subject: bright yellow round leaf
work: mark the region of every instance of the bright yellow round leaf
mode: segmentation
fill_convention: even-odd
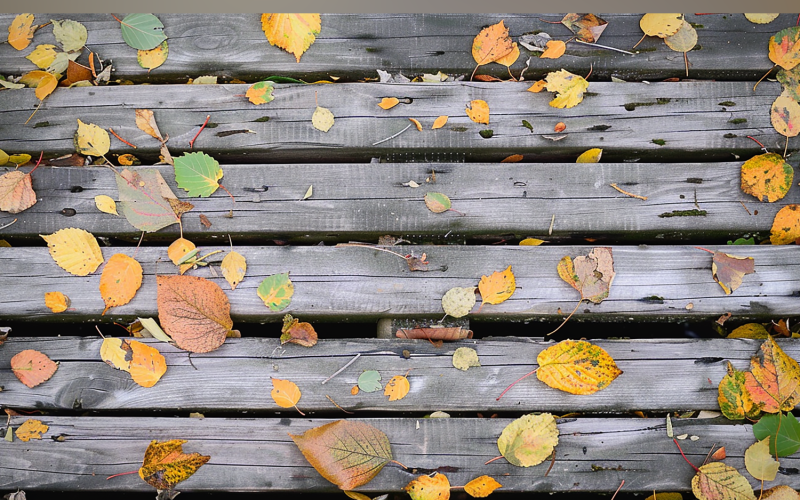
[[[412,500],[448,500],[450,497],[450,484],[448,478],[443,474],[438,473],[433,476],[422,475],[408,483],[403,489],[408,493]]]
[[[110,196],[104,195],[97,195],[94,199],[97,209],[104,213],[116,215],[119,215],[116,206],[116,202]]]
[[[577,158],[576,163],[598,163],[602,155],[603,150],[599,148],[593,148],[588,150],[583,153]]]
[[[105,130],[94,124],[85,124],[78,118],[78,128],[74,138],[74,143],[76,150],[79,154],[97,156],[103,156],[109,151],[110,145],[110,138],[108,134]]]
[[[674,14],[672,13],[647,13],[640,19],[640,26],[644,33],[650,36],[656,36],[662,38],[675,34],[681,27],[683,21],[681,13]]]
[[[573,394],[591,394],[605,388],[618,376],[623,373],[616,365],[613,359],[605,350],[586,341],[565,340],[540,352],[537,358],[538,367],[537,378],[549,386]]]
[[[410,384],[406,376],[398,375],[391,378],[387,383],[384,389],[384,395],[389,397],[389,401],[394,401],[402,399],[407,395],[410,389]]]
[[[40,235],[47,243],[52,257],[59,266],[71,274],[79,276],[85,276],[95,271],[104,260],[99,246],[94,236],[85,230],[76,228],[64,228],[50,235]]]

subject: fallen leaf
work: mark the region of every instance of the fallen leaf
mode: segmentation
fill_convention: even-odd
[[[468,116],[473,122],[485,124],[489,124],[490,109],[486,101],[480,100],[472,100],[466,107],[465,111]]]
[[[770,241],[772,245],[781,245],[793,243],[800,239],[800,205],[793,204],[782,207],[775,216],[771,230]]]
[[[82,155],[103,156],[109,151],[110,145],[110,139],[108,133],[103,129],[94,124],[85,124],[78,118],[78,128],[74,136],[74,144],[77,152]]]
[[[713,252],[712,265],[712,274],[716,282],[719,283],[726,294],[730,294],[738,288],[742,283],[744,275],[754,273],[754,259],[751,257],[741,257],[717,251]]]
[[[233,291],[243,279],[245,275],[247,266],[245,257],[237,252],[232,250],[224,257],[221,263],[221,268],[223,275],[230,285]]]
[[[472,48],[472,55],[478,66],[484,65],[498,60],[512,51],[513,45],[509,34],[509,30],[502,21],[482,29],[480,33],[474,38]]]
[[[148,109],[135,109],[136,124],[139,129],[162,142],[165,142],[158,128],[152,111]]]
[[[412,500],[448,500],[450,497],[450,484],[448,479],[444,474],[436,473],[432,476],[428,475],[422,475],[411,481],[403,488],[409,495]]]
[[[206,215],[202,214],[199,214],[199,219],[202,225],[206,228],[211,228],[212,224]]]
[[[791,411],[800,401],[800,367],[796,361],[784,353],[778,344],[770,337],[762,344],[758,353],[751,358],[750,371],[745,373],[746,380],[745,385],[755,404],[760,405],[761,410],[768,413],[776,413],[782,411]]]
[[[8,44],[18,51],[27,48],[30,43],[35,31],[39,27],[32,24],[34,20],[34,15],[29,13],[24,13],[16,16],[8,28],[9,35],[8,38]]]
[[[133,298],[142,284],[143,270],[139,262],[127,255],[118,253],[111,256],[105,266],[100,278],[99,289],[105,304],[104,315],[109,308],[129,303]]]
[[[57,54],[55,45],[49,44],[40,44],[29,54],[25,58],[29,60],[34,64],[41,69],[47,69],[54,61]]]
[[[603,150],[599,148],[593,148],[588,150],[583,153],[577,158],[576,163],[599,163]]]
[[[402,399],[407,395],[410,389],[410,384],[406,376],[396,375],[388,381],[384,389],[384,395],[389,397],[389,401],[394,401]]]
[[[745,372],[736,370],[728,360],[727,365],[727,373],[722,379],[718,387],[718,401],[722,414],[728,419],[733,420],[754,419],[761,413],[759,407],[755,405],[751,395],[745,386],[746,382]]]
[[[559,431],[554,418],[550,413],[542,413],[537,415],[529,414],[514,420],[505,427],[497,441],[499,451],[504,458],[513,465],[521,467],[528,467],[538,465],[550,456],[558,442]]]
[[[536,359],[538,364],[537,375],[538,379],[551,387],[573,394],[581,395],[592,394],[605,388],[623,372],[618,368],[613,359],[606,351],[597,346],[585,341],[564,340],[540,352]]]
[[[748,448],[745,452],[744,459],[746,467],[751,476],[758,480],[765,481],[771,481],[775,479],[780,465],[770,453],[769,448],[770,435],[765,438],[755,443]]]
[[[368,393],[380,390],[382,386],[380,382],[381,376],[379,372],[375,370],[366,370],[360,374],[357,384],[360,390]]]
[[[261,18],[262,28],[270,44],[281,48],[294,55],[298,64],[303,54],[315,40],[315,36],[319,34],[321,29],[321,19],[319,13],[307,14],[290,14],[264,13]]]
[[[473,335],[473,331],[460,327],[431,327],[425,328],[400,329],[396,331],[396,338],[415,339],[438,340],[445,340],[449,341],[465,339],[470,339]]]
[[[312,116],[312,125],[317,129],[323,132],[327,132],[334,124],[334,115],[329,109],[317,106]]]
[[[148,73],[153,69],[160,67],[167,59],[169,52],[168,43],[165,39],[161,44],[150,50],[138,50],[137,55],[137,62],[143,69],[147,69]]]
[[[277,312],[286,308],[289,304],[294,291],[294,286],[289,277],[289,272],[271,275],[261,282],[257,290],[258,295],[270,310]]]
[[[306,191],[301,201],[310,198],[313,194],[313,185],[310,185],[308,189]]]
[[[588,89],[589,83],[582,77],[563,70],[548,73],[546,77],[546,89],[551,92],[556,92],[557,96],[548,104],[552,107],[559,108],[571,108],[583,101],[584,92]]]
[[[434,192],[429,192],[424,195],[424,200],[427,208],[434,213],[442,213],[451,209],[451,202],[448,196],[442,193]]]
[[[599,303],[607,297],[615,275],[611,248],[603,247],[594,247],[587,256],[579,256],[573,260],[568,256],[562,258],[558,265],[558,273],[561,278],[581,293],[581,301],[588,300],[595,303]]]
[[[699,500],[756,500],[753,490],[746,478],[740,474],[736,469],[720,462],[714,462],[701,466],[692,480],[692,491]]]
[[[58,81],[53,74],[43,71],[35,70],[22,75],[18,82],[26,85],[31,88],[35,88],[35,95],[38,99],[42,100],[54,91],[58,85]]]
[[[213,351],[223,344],[228,332],[232,329],[233,323],[230,317],[230,304],[226,295],[217,284],[203,278],[191,276],[171,276],[157,275],[157,301],[159,320],[164,330],[175,342],[178,347],[191,352],[202,353]]]
[[[418,131],[422,131],[422,127],[421,123],[417,120],[413,118],[409,118],[410,121],[414,124]]]
[[[251,103],[258,105],[268,103],[274,100],[273,92],[274,88],[273,82],[269,81],[260,81],[249,87],[245,95]]]
[[[796,26],[781,30],[769,39],[769,59],[777,65],[786,70],[790,70],[800,63],[800,27]]]
[[[301,323],[298,319],[294,318],[290,314],[286,314],[283,319],[282,334],[280,338],[281,344],[290,343],[294,343],[306,347],[312,347],[317,343],[318,337],[312,325],[306,322]]]
[[[27,349],[18,353],[11,358],[10,365],[13,372],[18,379],[25,385],[30,388],[35,387],[48,380],[52,377],[58,368],[58,364],[52,361],[47,355],[35,350]]]
[[[475,349],[466,347],[458,347],[455,351],[452,357],[452,363],[454,367],[465,372],[471,367],[479,367],[481,366],[477,352]]]
[[[654,36],[662,38],[675,34],[680,28],[683,21],[682,14],[664,13],[646,13],[640,20],[640,27],[645,34],[649,36]]]
[[[184,238],[180,238],[171,243],[167,250],[168,256],[173,263],[180,268],[180,275],[184,274],[186,270],[191,268],[192,264],[185,264],[186,260],[191,258],[191,256],[196,255],[198,251],[194,243]]]
[[[769,334],[762,324],[752,323],[750,324],[746,324],[736,328],[726,338],[738,338],[761,339],[765,339],[769,337]]]
[[[140,50],[152,50],[168,38],[163,32],[164,26],[157,17],[149,13],[134,13],[126,16],[120,21],[120,25],[123,39],[130,47]]]
[[[161,442],[153,439],[145,452],[142,466],[138,472],[140,477],[148,484],[160,490],[169,490],[179,483],[189,478],[203,465],[209,461],[211,457],[202,455],[196,452],[189,454],[183,453],[182,446],[187,440],[173,440]]]
[[[685,53],[691,51],[696,46],[698,39],[697,32],[691,24],[684,19],[677,32],[664,38],[665,44],[673,51]]]
[[[117,186],[119,191],[119,207],[129,223],[141,231],[152,232],[180,222],[180,216],[176,214],[172,203],[162,195],[163,189],[166,185],[159,171],[155,169],[142,169],[134,171],[124,169],[120,174],[116,175]]]
[[[454,318],[459,318],[467,315],[474,306],[476,302],[475,287],[454,287],[447,291],[442,298],[442,306],[445,313]]]
[[[73,20],[66,19],[64,20],[51,20],[53,28],[53,34],[62,47],[65,52],[71,52],[78,51],[84,47],[88,37],[88,33],[86,27],[82,24]]]
[[[301,397],[301,392],[296,384],[288,380],[279,379],[271,377],[273,388],[271,392],[271,396],[277,405],[283,408],[295,408],[302,414],[296,405]]]
[[[590,13],[584,14],[571,13],[565,15],[561,22],[564,25],[575,34],[578,40],[588,43],[596,43],[608,24],[606,21]]]
[[[37,200],[36,194],[32,187],[32,178],[30,173],[25,173],[19,170],[15,170],[6,173],[0,176],[0,211],[4,211],[13,214],[19,213],[27,209],[36,204]]]
[[[761,13],[745,13],[744,16],[750,21],[755,24],[768,24],[779,16],[778,12],[774,14],[770,13],[765,14]]]
[[[202,152],[185,153],[180,157],[174,158],[175,179],[178,186],[186,191],[188,196],[193,197],[207,197],[214,193],[219,187],[218,181],[223,177],[223,172],[218,163],[214,158]]]
[[[501,160],[501,163],[513,163],[521,161],[524,157],[525,156],[518,154],[514,154],[516,155],[511,155]]]
[[[531,86],[526,90],[533,93],[538,93],[542,91],[546,86],[548,81],[544,80],[540,80],[536,82]]]
[[[795,416],[790,413],[779,413],[763,416],[753,427],[753,433],[756,439],[763,440],[769,438],[769,454],[772,456],[783,457],[792,455],[800,449],[800,423]]]
[[[771,109],[771,123],[777,132],[787,137],[794,137],[800,134],[800,104],[785,91],[773,102]]]
[[[761,500],[800,500],[800,493],[789,486],[781,485],[763,491],[761,498]]]
[[[71,274],[78,276],[85,276],[94,272],[104,260],[102,253],[95,237],[90,233],[82,229],[72,228],[64,228],[50,235],[40,235],[48,244],[50,255],[59,266]]]
[[[491,304],[499,304],[510,298],[516,288],[516,282],[510,264],[507,269],[501,272],[495,272],[488,276],[482,276],[479,283],[478,288],[484,303]]]
[[[49,308],[54,313],[60,313],[66,311],[70,307],[71,303],[69,298],[61,292],[57,291],[53,292],[47,292],[44,294],[45,306]]]
[[[565,124],[562,122],[558,122],[554,127],[554,132],[558,133],[563,132],[566,128],[566,124]]]
[[[365,495],[365,494],[354,491],[344,491],[345,495],[350,498],[354,500],[372,500],[369,496]]]
[[[518,45],[515,41],[512,45],[512,50],[507,54],[495,60],[496,63],[509,67],[515,63],[518,59],[520,55]],[[501,82],[502,80],[497,79]]]
[[[442,115],[438,117],[437,117],[433,124],[432,129],[437,129],[441,128],[445,126],[447,122],[449,117],[446,115]]]
[[[384,97],[378,104],[378,106],[385,110],[391,109],[395,106],[400,102],[398,98],[394,97]]]
[[[102,212],[108,214],[119,215],[116,208],[116,202],[110,196],[104,195],[97,195],[94,199],[97,209]]]
[[[203,76],[200,76],[194,79],[190,79],[187,83],[197,85],[216,85],[217,83],[218,77],[213,75],[207,75]]]
[[[546,241],[534,238],[525,238],[519,242],[520,247],[521,246],[538,246],[544,243],[546,243]]]
[[[102,361],[115,368],[129,373],[133,381],[139,385],[146,388],[154,386],[167,371],[167,365],[165,357],[155,348],[135,340],[108,337],[104,339],[100,349],[100,354]]]
[[[566,45],[564,41],[558,40],[552,40],[547,42],[545,51],[540,55],[540,58],[553,59],[558,59],[564,54],[566,50]]]
[[[31,155],[25,154],[15,154],[8,157],[7,163],[15,165],[17,167],[25,165],[31,160]]]
[[[793,181],[793,167],[786,162],[781,155],[774,153],[768,153],[755,156],[746,161],[741,168],[741,191],[756,197],[759,201],[773,202],[781,199],[788,193]]]
[[[503,486],[493,478],[487,475],[483,475],[467,483],[464,487],[465,492],[474,498],[484,498],[488,496],[497,489]]]
[[[137,318],[138,322],[142,325],[144,331],[148,332],[152,337],[157,339],[163,342],[172,343],[173,341],[161,328],[156,321],[152,318]]]
[[[378,429],[365,423],[351,420],[340,420],[322,426],[310,429],[299,435],[289,434],[306,459],[323,477],[343,490],[350,490],[367,483],[375,477],[385,465],[393,459],[390,444],[386,435]]]
[[[354,385],[351,389],[350,393],[354,396],[358,394],[360,391],[359,387],[358,385]]]
[[[18,439],[24,442],[27,442],[31,439],[35,439],[40,440],[42,436],[42,433],[47,432],[49,428],[46,424],[43,424],[40,420],[28,419],[17,429],[15,433]]]

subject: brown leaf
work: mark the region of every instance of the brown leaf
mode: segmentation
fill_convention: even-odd
[[[0,211],[5,211],[14,214],[21,212],[34,205],[37,201],[36,194],[33,189],[31,175],[18,170],[14,170],[0,176]]]
[[[208,218],[208,217],[203,214],[199,214],[199,218],[202,225],[206,228],[211,228],[212,224]]]
[[[148,109],[136,109],[135,112],[136,120],[136,124],[139,129],[163,143],[164,141],[156,123],[153,112]]]
[[[501,163],[509,163],[518,162],[522,160],[524,158],[523,155],[518,154],[514,154],[507,157],[502,160],[501,159]]]
[[[499,82],[503,81],[502,79],[489,75],[476,75],[473,79],[479,81],[492,82]]]
[[[58,367],[57,363],[53,362],[47,355],[35,350],[24,350],[12,357],[10,363],[12,371],[21,382],[28,387],[32,388],[50,379],[56,371]]]
[[[473,331],[460,327],[430,327],[426,328],[399,329],[396,333],[396,338],[436,340],[445,340],[449,341],[465,339],[471,339],[473,335]]]
[[[80,155],[76,153],[72,153],[72,154],[59,157],[54,159],[48,160],[43,160],[42,165],[51,166],[69,166],[78,167],[86,165],[85,157]]]
[[[713,252],[712,267],[712,273],[714,278],[724,290],[726,294],[730,294],[740,286],[744,275],[754,273],[754,259],[751,257],[740,257],[717,251]]]
[[[615,276],[613,268],[612,248],[602,247],[594,247],[588,256],[579,256],[573,260],[568,256],[562,258],[557,267],[558,273],[561,278],[581,293],[581,300],[589,300],[595,303],[600,303],[608,296],[611,284]]]
[[[306,322],[300,323],[298,319],[294,318],[289,314],[286,314],[283,319],[282,335],[280,336],[281,344],[287,343],[293,343],[308,347],[314,346],[317,342],[318,337],[312,325]]]
[[[577,36],[577,39],[587,43],[596,43],[608,24],[606,21],[590,13],[584,14],[571,13],[564,16],[561,22]]]
[[[424,254],[420,257],[415,256],[411,254],[407,256],[406,255],[405,259],[410,271],[416,271],[427,272],[429,263],[426,259],[426,254]]]

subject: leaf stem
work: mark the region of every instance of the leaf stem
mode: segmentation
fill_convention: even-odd
[[[136,471],[132,471],[121,473],[115,474],[107,477],[106,479],[108,480],[113,478],[116,477],[124,475],[134,474],[138,472],[138,470],[134,470]]]
[[[109,128],[109,132],[113,135],[119,140],[125,144],[137,150],[137,146],[134,145],[123,139],[115,132],[114,132],[112,128]]]
[[[761,146],[762,150],[764,150],[767,154],[768,152],[765,146],[760,142],[751,136],[746,136],[746,138],[749,138],[754,141]]]
[[[715,252],[703,247],[694,246],[696,247],[694,248],[701,250],[714,254]]]
[[[219,184],[219,187],[225,191],[231,198],[233,201],[233,203],[235,203],[235,199],[234,197],[227,188],[226,188],[221,184]],[[199,132],[198,133],[199,135]]]
[[[346,410],[336,403],[328,394],[325,395],[328,400],[338,408],[344,412],[348,414],[354,414],[354,412]]]
[[[393,463],[401,467],[405,470],[409,469],[403,464],[396,460],[390,460],[389,463]]]
[[[551,455],[551,461],[549,466],[545,474],[544,473],[544,477],[547,477],[554,465],[556,456],[556,451],[554,448],[553,451]]]
[[[691,463],[685,455],[677,440],[678,439],[673,438],[674,443],[675,443],[679,450],[681,454],[681,455],[684,459],[695,471],[699,473],[701,471],[695,465]]]
[[[42,151],[38,160],[34,167],[28,174],[29,176],[37,169],[41,162],[43,157],[43,151]]]
[[[296,404],[295,403],[294,407],[299,413],[301,416],[305,416],[305,413],[304,413],[298,408]]]
[[[13,221],[2,226],[0,226],[0,230],[4,229],[12,225],[17,222],[18,219],[16,217]]]
[[[556,332],[563,327],[566,323],[574,314],[577,310],[580,305],[583,301],[583,296],[581,299],[570,314],[563,321],[556,329],[548,333],[547,336],[548,336]]]
[[[510,390],[513,386],[522,380],[535,373],[538,369],[538,367],[532,371],[521,377],[506,388],[496,399],[496,401],[498,401],[502,398],[504,394]]]
[[[207,115],[205,122],[203,124],[200,129],[194,137],[189,143],[190,147],[190,149],[193,149],[193,145],[196,140],[200,134],[204,129],[208,123],[211,115]]]
[[[754,92],[760,83],[760,82],[764,80],[773,69],[779,65],[776,64],[762,76],[754,86],[753,89]]]
[[[502,458],[505,458],[501,455],[496,457],[495,457],[491,459],[484,463],[484,465],[488,465],[489,463],[493,462]]]
[[[644,39],[647,35],[646,32],[642,37],[632,48],[633,49],[635,49]]]
[[[390,140],[398,136],[410,128],[413,124],[409,124],[409,125],[399,132],[389,137],[372,144],[374,146]]]
[[[611,498],[611,500],[615,500],[614,499],[619,491],[620,491],[625,482],[624,478],[621,482],[620,486],[617,489],[614,494]]]

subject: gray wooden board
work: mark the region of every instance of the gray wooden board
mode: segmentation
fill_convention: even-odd
[[[232,291],[219,270],[206,267],[188,273],[209,278],[222,286],[232,303],[231,312],[234,322],[277,322],[288,312],[305,320],[372,321],[382,318],[443,317],[441,298],[452,287],[476,287],[481,277],[513,265],[517,288],[511,298],[498,305],[487,305],[469,316],[472,321],[514,321],[559,320],[575,307],[579,293],[559,278],[556,268],[562,256],[586,255],[592,247],[546,246],[416,246],[405,250],[428,255],[429,272],[410,272],[403,258],[364,247],[279,247],[235,247],[248,261],[246,278]],[[616,274],[609,297],[600,304],[585,303],[571,320],[612,321],[666,321],[715,319],[726,311],[741,319],[754,318],[768,320],[797,314],[797,293],[800,274],[799,248],[795,245],[780,247],[760,246],[710,247],[755,260],[755,273],[745,276],[742,285],[730,296],[711,278],[712,255],[690,246],[612,247]],[[177,274],[164,247],[103,248],[106,259],[116,252],[134,255],[144,268],[144,282],[132,301],[101,316],[104,305],[98,290],[102,267],[90,276],[76,277],[59,268],[44,247],[0,248],[0,290],[12,290],[0,304],[0,318],[55,322],[120,320],[157,315],[155,274]],[[266,276],[289,271],[295,289],[291,304],[282,312],[270,312],[255,291]],[[55,315],[44,304],[44,292],[59,290],[72,299],[71,309]],[[201,254],[229,248],[226,241],[218,246],[203,246]],[[224,253],[210,257],[211,262],[220,262]]]
[[[740,162],[732,163],[648,164],[425,164],[272,165],[225,165],[222,183],[237,200],[234,204],[222,188],[209,198],[185,198],[185,191],[175,186],[172,166],[157,167],[178,196],[192,202],[196,208],[183,216],[183,235],[195,241],[215,242],[229,234],[239,243],[278,239],[294,243],[370,241],[389,233],[413,242],[457,242],[466,239],[511,240],[534,236],[551,241],[577,241],[589,236],[600,242],[723,242],[749,234],[766,240],[776,213],[788,203],[800,203],[800,192],[796,187],[778,203],[761,202],[740,190]],[[39,245],[39,234],[49,234],[65,227],[81,227],[96,235],[138,241],[141,234],[122,217],[99,212],[93,198],[101,194],[119,199],[114,172],[102,167],[38,168],[31,178],[39,202],[21,214],[0,214],[0,226],[17,219],[16,223],[0,231],[0,237]],[[424,194],[433,191],[447,193],[456,212],[432,213],[424,205]],[[145,242],[171,242],[180,234],[178,224],[145,236]],[[699,210],[705,210],[705,216],[663,217],[677,211]],[[612,182],[630,192],[648,197],[646,201],[632,198],[611,188]],[[207,216],[213,227],[203,227],[197,214]],[[313,196],[303,201],[308,186],[313,186]],[[418,189],[402,185],[410,181],[419,183]],[[435,174],[435,183],[425,182]],[[0,174],[12,169],[0,167]]]
[[[483,27],[503,20],[515,42],[523,33],[543,31],[557,39],[566,40],[572,35],[564,26],[548,24],[543,20],[560,22],[562,15],[538,14],[322,14],[320,34],[298,63],[293,55],[269,44],[261,28],[260,14],[161,14],[157,15],[164,24],[169,46],[169,56],[164,64],[148,73],[137,64],[137,51],[123,43],[119,25],[109,14],[36,14],[35,23],[41,24],[51,19],[70,18],[84,23],[88,31],[87,46],[106,62],[111,58],[115,71],[112,79],[129,79],[138,82],[186,81],[191,77],[209,74],[255,81],[266,76],[281,75],[312,81],[334,77],[348,80],[377,77],[376,69],[412,76],[441,72],[468,77],[476,65],[471,53],[473,40]],[[540,59],[520,45],[521,55],[511,70],[518,77],[530,55],[534,55],[526,79],[540,78],[545,72],[563,68],[585,75],[592,64],[595,77],[609,79],[612,74],[626,80],[686,77],[683,54],[670,50],[661,39],[648,37],[636,49],[632,49],[643,33],[639,26],[640,14],[597,14],[609,22],[598,43],[639,53],[632,55],[569,42],[566,55],[556,60]],[[686,13],[686,19],[696,25],[699,44],[689,54],[689,78],[756,80],[772,67],[768,54],[768,39],[780,30],[796,23],[791,14],[784,14],[767,25],[756,25],[746,20],[742,14],[696,15]],[[37,68],[25,58],[38,44],[56,44],[50,26],[36,33],[32,45],[20,52],[7,45],[0,46],[0,70],[5,74],[19,74]],[[496,63],[479,68],[477,74],[489,74],[502,78],[509,78],[506,68]],[[14,14],[2,14],[0,24],[4,30],[12,21]],[[85,62],[85,53],[79,61]]]
[[[298,434],[332,420],[291,418],[271,419],[60,417],[43,416],[38,418],[49,427],[41,440],[0,442],[5,459],[0,463],[0,487],[6,489],[88,491],[152,491],[136,474],[105,480],[110,475],[139,469],[150,440],[187,439],[183,452],[197,452],[212,457],[194,475],[176,487],[180,491],[276,491],[333,492],[337,488],[320,476],[308,463],[287,434]],[[585,418],[560,420],[556,460],[549,474],[545,477],[550,461],[528,468],[516,467],[501,459],[487,465],[483,463],[499,454],[496,440],[511,419],[446,419],[394,418],[359,420],[386,432],[395,459],[410,468],[408,472],[395,465],[386,465],[372,481],[357,490],[367,492],[399,491],[420,473],[443,467],[455,471],[446,473],[452,485],[463,485],[480,475],[492,475],[503,485],[501,491],[575,492],[615,491],[623,479],[625,492],[689,491],[694,471],[681,456],[673,441],[667,437],[664,419],[607,419]],[[682,440],[680,445],[689,460],[699,466],[714,445],[726,448],[725,463],[737,469],[755,488],[761,486],[744,470],[744,450],[755,442],[750,425],[733,425],[705,419],[672,420],[676,435],[684,433],[699,437],[698,441]],[[786,484],[796,486],[800,459],[797,455],[781,458],[782,471],[767,486]],[[16,428],[28,417],[13,417],[10,424]],[[63,443],[50,439],[64,435]]]
[[[278,84],[273,102],[257,106],[245,99],[247,84],[138,86],[60,89],[46,99],[32,120],[25,123],[39,103],[32,88],[0,92],[0,148],[9,153],[26,152],[37,158],[43,148],[48,157],[75,152],[73,140],[79,120],[115,130],[122,138],[137,146],[135,150],[112,137],[109,156],[131,152],[146,163],[158,162],[159,142],[135,127],[135,108],[152,109],[161,132],[170,136],[169,145],[173,157],[189,151],[189,144],[209,115],[212,128],[205,128],[194,144],[194,151],[205,151],[224,163],[305,163],[364,162],[378,156],[388,161],[475,162],[498,162],[512,154],[523,154],[525,162],[572,162],[588,148],[604,148],[603,162],[668,162],[733,161],[737,155],[745,159],[760,152],[758,145],[745,136],[751,135],[773,151],[782,151],[787,143],[770,125],[770,107],[781,91],[778,82],[763,82],[754,93],[752,82],[590,83],[584,102],[566,110],[549,107],[553,92],[528,93],[530,82],[508,83],[455,82],[445,83],[300,85]],[[489,125],[471,122],[464,109],[471,100],[485,100],[491,109]],[[314,128],[310,120],[318,103],[335,114],[336,122],[326,134]],[[409,98],[413,101],[385,111],[376,105],[386,96]],[[542,136],[558,137],[552,130],[559,121],[568,127],[557,142]],[[434,120],[442,114],[450,117],[446,127],[432,131]],[[413,125],[394,139],[384,141],[412,125],[408,118],[420,120],[424,130],[418,131]],[[254,131],[221,137],[216,134],[235,130]],[[481,130],[492,130],[493,136],[487,139],[479,135]],[[798,146],[800,138],[789,140],[790,151]],[[534,133],[522,125],[522,120],[530,122]]]
[[[322,340],[312,348],[279,343],[280,328],[275,324],[264,329],[274,333],[274,338],[228,339],[218,350],[205,354],[193,354],[191,364],[184,350],[150,339],[140,339],[161,351],[167,360],[168,371],[154,387],[144,389],[131,380],[130,376],[105,364],[100,358],[101,338],[67,336],[33,338],[11,337],[0,351],[0,382],[3,405],[18,409],[103,411],[216,412],[296,412],[278,407],[270,395],[272,377],[296,382],[303,394],[297,406],[306,414],[344,415],[325,396],[329,396],[348,411],[411,412],[453,411],[458,412],[549,411],[561,414],[572,412],[603,412],[719,410],[717,386],[726,373],[727,360],[740,370],[748,370],[751,356],[756,355],[763,341],[737,339],[647,340],[597,340],[591,342],[607,351],[623,373],[606,388],[591,395],[573,395],[549,387],[533,376],[517,384],[497,402],[497,398],[508,385],[535,368],[538,354],[555,343],[514,337],[448,342],[438,349],[426,340],[380,339],[338,340],[328,338],[336,332],[318,331]],[[23,386],[9,370],[11,357],[26,349],[39,350],[60,364],[52,379],[32,389]],[[382,392],[350,394],[364,370],[379,370],[384,385],[394,376],[409,373],[410,393],[403,399],[390,402]],[[452,365],[452,355],[459,346],[476,349],[482,366],[460,371]],[[800,345],[792,341],[778,341],[788,355],[800,360]],[[321,384],[359,354],[358,359],[340,374]],[[102,328],[106,335],[115,332],[109,328]]]

